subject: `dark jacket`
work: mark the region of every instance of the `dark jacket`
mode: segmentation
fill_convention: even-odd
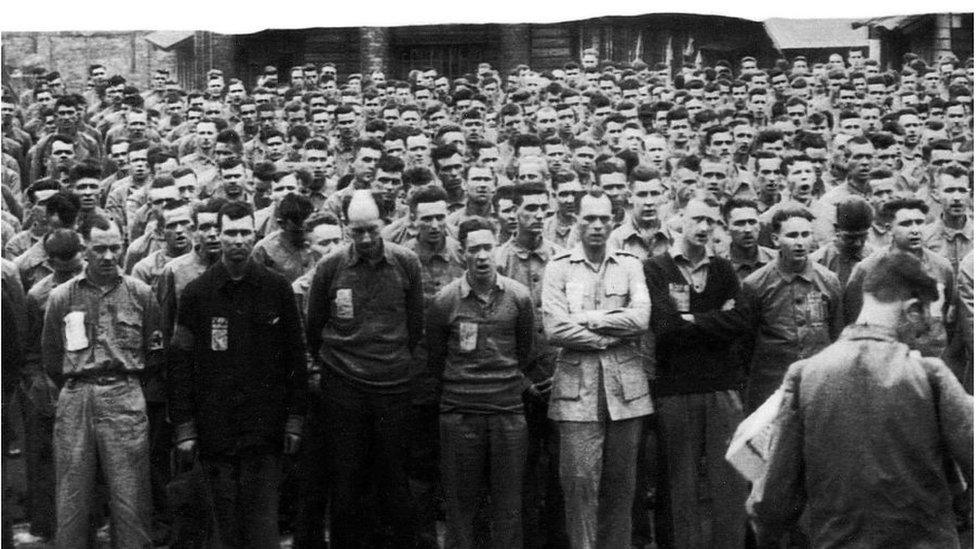
[[[300,416],[304,413],[305,353],[299,316],[290,285],[284,278],[253,262],[249,262],[245,276],[240,281],[232,281],[223,263],[218,263],[187,285],[180,301],[170,373],[171,399],[171,417],[177,427],[177,442],[197,437],[203,455],[231,455],[244,451],[280,451],[285,431],[294,432],[300,429]]]
[[[736,298],[739,291],[738,279],[729,261],[715,256],[709,261],[708,276],[704,289],[700,294],[689,287],[669,252],[644,261],[644,269],[652,305],[650,325],[656,341],[657,375],[652,385],[653,393],[656,397],[680,394],[704,393],[735,389],[742,380],[741,362],[729,360],[729,349],[732,342],[728,334],[710,330],[708,321],[710,314],[721,310],[725,303]],[[690,305],[689,310],[696,318],[695,323],[683,320],[669,292],[670,283],[688,287]]]

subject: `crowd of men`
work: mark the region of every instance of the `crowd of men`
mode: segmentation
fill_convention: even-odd
[[[761,69],[753,57],[701,67],[610,63],[587,49],[577,61],[544,73],[521,65],[504,74],[485,64],[455,80],[423,67],[396,81],[381,73],[338,75],[333,65],[267,69],[252,83],[208,71],[204,90],[186,90],[159,69],[145,91],[93,64],[85,89],[70,89],[56,72],[39,72],[32,88],[2,95],[3,395],[22,418],[29,532],[63,547],[88,547],[105,524],[116,547],[277,547],[283,530],[293,533],[295,547],[391,547],[437,547],[440,520],[446,547],[754,547],[786,539],[796,548],[858,538],[863,546],[948,546],[973,522],[952,470],[972,480],[973,115],[973,61],[944,57],[931,64],[910,53],[894,71],[854,50],[820,64],[799,56]],[[928,390],[872,393],[867,373],[836,383],[844,371],[789,368],[845,341],[848,349],[897,342],[900,355],[874,352],[875,374],[893,363],[915,376],[920,352],[937,390],[941,439],[914,440],[928,422],[910,423],[893,443],[874,427],[914,419],[900,408]],[[841,468],[807,457],[808,471],[776,465],[764,486],[751,487],[723,457],[736,426],[783,385],[795,399],[777,459],[811,449],[842,460]],[[839,437],[829,419],[857,409]],[[5,440],[15,410],[4,408]],[[816,407],[818,423],[796,419]],[[810,516],[796,525],[806,496]]]

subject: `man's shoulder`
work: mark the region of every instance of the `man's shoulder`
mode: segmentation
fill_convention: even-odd
[[[527,286],[516,280],[499,274],[497,280],[498,285],[504,290],[511,292],[516,301],[526,301],[531,304],[532,299],[531,292]],[[461,283],[459,278],[456,282]]]
[[[930,264],[937,268],[943,274],[947,272],[951,273],[954,272],[950,261],[946,258],[928,249],[923,249],[923,253],[925,256],[926,261],[930,262]]]
[[[641,259],[633,253],[623,249],[617,249],[609,252],[621,266],[641,268],[642,264]]]
[[[133,269],[150,269],[157,264],[161,256],[165,257],[165,249],[161,248],[149,253],[134,264]]]
[[[284,288],[287,294],[291,295],[291,285],[283,275],[268,267],[252,260],[251,263],[253,271],[252,272],[259,286],[263,289],[267,288],[270,289],[276,287],[280,291]]]
[[[403,261],[415,261],[419,263],[419,258],[416,252],[403,245],[388,241],[384,241],[383,245],[384,247],[384,253],[388,254],[398,260]]]
[[[564,249],[553,255],[550,259],[550,262],[553,263],[568,264],[570,259],[573,254],[573,249]]]
[[[829,286],[830,288],[839,292],[842,289],[837,274],[832,271],[827,267],[815,261],[810,262],[812,268],[825,284]]]
[[[72,293],[79,283],[81,279],[81,275],[79,274],[65,282],[52,288],[47,299],[49,304],[68,302]]]
[[[126,285],[130,292],[141,298],[150,297],[155,302],[154,294],[152,288],[145,282],[131,275],[122,275],[122,283]]]
[[[214,268],[218,264],[214,264],[203,272],[199,276],[188,282],[184,289],[182,300],[185,300],[193,296],[202,291],[206,293],[213,285],[213,281],[215,274]]]
[[[774,261],[760,267],[747,276],[742,282],[743,287],[748,287],[753,289],[757,289],[765,283],[778,267]]]
[[[57,285],[54,282],[54,273],[47,275],[38,281],[28,290],[27,295],[28,301],[33,301],[41,304],[51,293]]]

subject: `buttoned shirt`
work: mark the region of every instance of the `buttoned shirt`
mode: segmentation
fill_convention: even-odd
[[[202,197],[209,197],[214,193],[219,185],[219,181],[220,177],[218,165],[214,158],[203,154],[199,151],[194,152],[181,158],[180,159],[180,164],[191,168],[196,175],[199,195]]]
[[[832,242],[819,248],[811,254],[810,259],[826,267],[837,275],[839,281],[842,287],[846,287],[848,280],[853,269],[856,264],[873,253],[874,249],[865,244],[856,255],[852,256],[841,252],[836,243]]]
[[[154,229],[146,232],[131,242],[127,248],[125,258],[123,265],[126,272],[131,272],[134,265],[150,254],[162,248],[165,244],[162,235],[157,233]]]
[[[53,272],[53,270],[48,263],[48,255],[43,246],[43,241],[39,240],[13,261],[18,268],[25,289],[29,289],[35,283]]]
[[[4,248],[4,257],[12,261],[24,253],[35,244],[41,241],[42,236],[37,236],[30,230],[22,230],[16,234],[5,243]]]
[[[381,235],[384,240],[388,242],[392,242],[398,244],[402,244],[417,236],[417,230],[409,216],[404,216],[396,219],[382,228]]]
[[[318,264],[309,294],[307,340],[311,350],[332,372],[353,384],[367,390],[389,393],[406,392],[408,385],[412,355],[423,335],[423,298],[422,267],[415,253],[399,245],[383,241],[381,254],[376,259],[360,256],[352,243],[341,245]]]
[[[53,273],[40,280],[31,288],[26,297],[27,337],[23,345],[27,365],[31,373],[43,373],[42,360],[42,337],[45,311],[51,291],[59,285],[74,277],[69,274],[63,275],[66,279],[55,278],[59,273]]]
[[[488,296],[480,296],[471,287],[465,275],[450,283],[437,294],[429,310],[427,337],[430,349],[429,370],[442,379],[440,409],[442,413],[522,413],[522,392],[527,383],[523,373],[530,363],[534,317],[534,308],[527,288],[512,279],[498,275]]]
[[[206,271],[210,266],[198,250],[195,249],[189,253],[172,259],[164,265],[156,281],[155,289],[157,298],[161,306],[162,314],[162,323],[166,344],[170,339],[175,325],[179,299],[187,285]]]
[[[569,220],[563,220],[558,213],[551,216],[544,221],[543,228],[543,238],[551,242],[564,249],[568,249],[573,247],[579,243],[579,235],[575,216],[571,216]]]
[[[973,401],[941,360],[920,357],[897,339],[893,329],[859,323],[846,328],[838,341],[813,358],[791,365],[783,383],[784,396],[773,424],[778,428],[770,449],[767,474],[754,487],[747,507],[755,519],[763,542],[775,542],[802,513],[808,516],[811,547],[959,547],[959,541],[952,507],[953,495],[946,463],[953,458],[964,471],[973,471]]]
[[[687,250],[684,240],[682,239],[675,242],[670,249],[670,253],[677,268],[689,285],[693,287],[696,293],[702,293],[707,282],[709,264],[713,255],[712,251],[706,246],[705,251],[701,259],[696,262],[692,262],[688,257]]]
[[[761,245],[757,245],[756,257],[751,259],[747,259],[740,257],[733,257],[731,245],[727,257],[732,265],[735,272],[740,282],[757,270],[769,263],[776,261],[778,255],[776,251]]]
[[[647,332],[650,313],[650,301],[641,263],[635,256],[623,251],[607,251],[603,262],[597,265],[588,261],[581,245],[572,250],[555,255],[546,269],[543,284],[543,319],[549,344],[561,348],[557,359],[548,417],[560,421],[615,421],[648,415],[653,412],[647,376],[640,351],[640,337]]]
[[[120,275],[109,286],[100,286],[93,283],[85,271],[51,291],[48,301],[43,328],[43,361],[47,372],[53,376],[69,376],[93,373],[137,373],[157,364],[163,345],[159,306],[149,286],[129,276]],[[65,316],[74,313],[81,337],[69,345]],[[78,347],[68,351],[68,346]]]
[[[748,324],[756,333],[747,390],[747,408],[754,409],[774,392],[789,365],[798,360],[809,357],[826,347],[843,329],[842,304],[842,290],[837,276],[824,266],[808,260],[801,272],[785,272],[776,260],[759,269],[743,281],[741,294],[736,306],[738,311],[744,313]]]
[[[942,218],[937,218],[935,222],[923,228],[923,240],[926,247],[937,254],[949,260],[954,272],[958,273],[961,259],[973,250],[973,225],[972,218],[967,215],[964,226],[957,229],[947,227],[944,223]]]
[[[160,248],[147,256],[134,265],[132,271],[131,276],[140,280],[151,287],[155,287],[157,280],[166,264],[175,258],[166,254],[166,248]]]
[[[404,247],[416,253],[420,261],[424,295],[425,310],[438,292],[453,281],[463,276],[465,271],[464,261],[461,255],[460,243],[451,236],[446,236],[440,250],[432,251],[421,245],[416,238],[410,240],[405,243]]]
[[[318,259],[318,255],[304,240],[300,246],[296,246],[288,239],[283,231],[280,229],[266,236],[255,245],[252,254],[253,259],[258,263],[285,277],[289,284],[299,277],[312,267]]]
[[[671,238],[664,226],[646,231],[638,227],[631,217],[609,235],[607,245],[609,249],[620,249],[628,252],[642,260],[666,252],[671,244]]]

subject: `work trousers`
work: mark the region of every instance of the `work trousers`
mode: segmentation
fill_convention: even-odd
[[[617,421],[577,422],[558,421],[560,441],[560,476],[564,494],[567,531],[571,546],[575,549],[625,548],[630,546],[632,522],[632,505],[634,500],[638,447],[643,417]]]
[[[27,515],[30,522],[30,531],[34,535],[46,538],[53,538],[56,526],[55,488],[56,480],[54,460],[53,438],[54,422],[58,396],[57,387],[41,373],[23,381],[22,389],[25,434],[24,453],[26,464],[27,488]]]
[[[277,549],[280,544],[278,525],[278,491],[281,480],[281,454],[262,452],[230,456],[200,457],[212,498],[216,520],[217,548]]]
[[[407,548],[416,546],[415,533],[418,527],[408,483],[407,467],[410,457],[409,438],[413,428],[409,393],[384,394],[355,387],[337,375],[326,373],[323,382],[332,472],[332,488],[330,544],[333,549],[386,547]]]
[[[148,424],[145,401],[139,380],[134,377],[124,377],[114,383],[98,384],[70,379],[59,394],[54,430],[57,506],[57,544],[59,548],[87,547],[91,525],[89,519],[96,482],[97,469],[99,465],[108,487],[112,546],[126,549],[151,547],[149,532],[151,513]]]
[[[745,502],[748,495],[745,480],[723,459],[732,436],[743,417],[742,405],[737,392],[725,391],[659,397],[655,402],[664,460],[667,526],[671,546],[677,549],[720,548],[743,548],[746,521]]]
[[[474,549],[479,546],[476,539],[476,519],[483,493],[488,491],[491,540],[489,547],[503,549],[522,547],[522,487],[527,445],[527,431],[525,418],[521,413],[501,414],[480,414],[446,413],[440,416],[441,463],[447,521],[445,548],[450,549]]]

